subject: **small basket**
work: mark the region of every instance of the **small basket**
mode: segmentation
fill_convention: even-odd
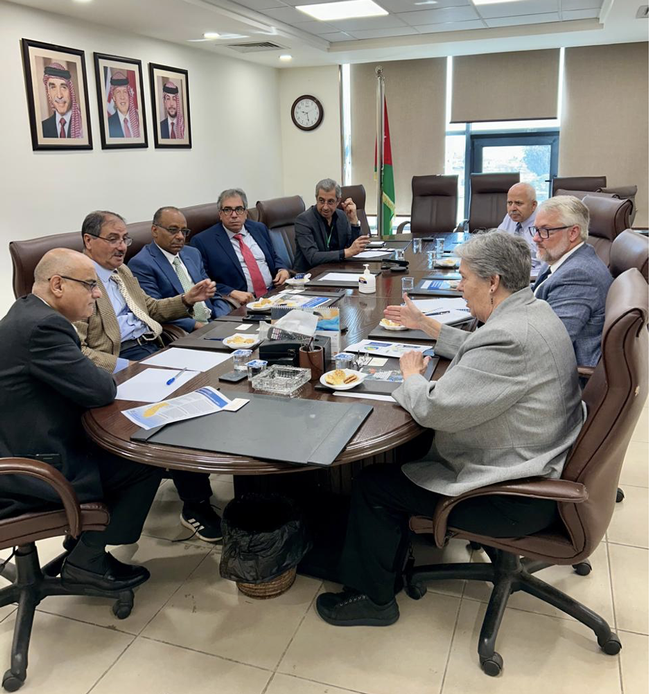
[[[256,584],[240,582],[236,582],[237,588],[245,595],[254,599],[264,600],[277,597],[288,591],[293,584],[296,578],[296,567],[292,567],[275,578],[268,581]]]

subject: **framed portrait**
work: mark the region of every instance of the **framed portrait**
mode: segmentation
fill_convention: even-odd
[[[94,58],[102,149],[133,148],[147,148],[148,144],[141,61],[133,59],[95,53]]]
[[[190,106],[189,101],[188,71],[157,64],[149,63],[149,73],[152,96],[152,102],[154,129],[154,142],[156,148],[191,148]]]
[[[84,51],[30,40],[23,38],[21,43],[33,150],[53,150],[92,149],[92,140],[89,111],[87,80]]]

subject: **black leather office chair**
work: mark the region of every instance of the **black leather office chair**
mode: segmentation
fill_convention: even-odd
[[[407,225],[410,225],[410,231],[414,236],[447,233],[453,232],[456,226],[458,195],[458,175],[429,175],[425,176],[413,176],[412,181],[411,219],[398,225],[397,233],[402,233]]]
[[[507,193],[512,186],[520,182],[520,173],[483,173],[470,175],[470,192],[469,231],[473,232],[480,229],[497,228],[503,220],[507,210]]]

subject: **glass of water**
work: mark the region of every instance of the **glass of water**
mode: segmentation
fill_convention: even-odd
[[[414,277],[402,277],[401,282],[401,286],[402,294],[407,293],[407,294],[413,291],[414,285]]]
[[[442,258],[444,252],[445,238],[435,238],[435,258]]]
[[[414,253],[421,253],[422,251],[422,239],[420,238],[414,238],[412,241],[412,248]]]
[[[248,349],[239,349],[234,351],[232,355],[233,359],[234,370],[246,372],[247,370],[247,364],[251,359],[252,354],[252,350]]]
[[[404,249],[399,248],[394,251],[395,260],[404,260],[405,256]]]

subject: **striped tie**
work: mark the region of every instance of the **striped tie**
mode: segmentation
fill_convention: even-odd
[[[173,261],[172,265],[181,283],[184,292],[188,291],[192,288],[193,284],[180,259],[177,255]],[[193,312],[193,317],[199,322],[203,323],[208,322],[211,316],[211,312],[204,302],[198,302],[194,305]]]
[[[162,326],[139,307],[129,294],[124,284],[122,277],[115,272],[110,276],[110,280],[116,284],[130,311],[151,330],[156,338],[160,336],[162,332]]]

